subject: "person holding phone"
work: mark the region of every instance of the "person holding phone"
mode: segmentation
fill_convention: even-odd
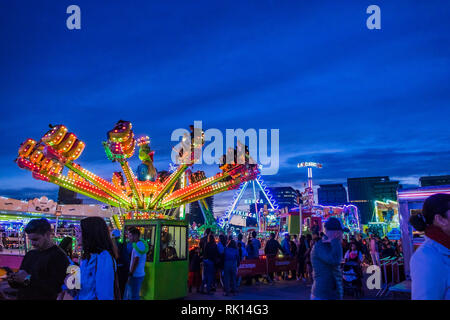
[[[48,221],[44,218],[41,219],[33,219],[26,226],[25,231],[34,249],[29,251],[25,256],[18,272],[9,274],[8,281],[11,287],[18,289],[17,300],[56,300],[66,277],[66,274],[69,262],[65,254],[53,241],[51,227]]]

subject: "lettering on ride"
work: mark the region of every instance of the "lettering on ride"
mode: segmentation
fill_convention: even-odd
[[[288,265],[290,264],[290,261],[279,261],[275,262],[276,267],[277,266]]]
[[[239,267],[239,269],[243,269],[254,268],[256,267],[256,264],[241,264]]]

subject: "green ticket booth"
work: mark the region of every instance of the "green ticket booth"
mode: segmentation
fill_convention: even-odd
[[[125,229],[133,226],[139,228],[141,232],[141,238],[147,242],[149,247],[145,269],[146,273],[141,290],[141,297],[146,300],[163,300],[184,298],[187,294],[188,268],[188,224],[186,221],[155,219],[150,220],[131,220],[125,221]]]

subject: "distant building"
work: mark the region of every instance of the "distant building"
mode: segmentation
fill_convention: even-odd
[[[397,201],[397,193],[398,189],[402,186],[400,186],[398,181],[386,181],[384,182],[377,182],[373,184],[373,189],[375,200],[384,201],[388,200]]]
[[[397,201],[397,189],[400,187],[397,181],[390,181],[388,176],[382,176],[378,177],[372,177],[350,178],[347,179],[348,193],[349,202],[357,206],[360,213],[361,224],[366,224],[372,220],[374,209],[374,201],[377,200],[383,201],[390,200]]]
[[[298,191],[291,187],[271,187],[273,188],[268,188],[270,193],[275,201],[278,205],[281,210],[286,207],[289,209],[296,207],[298,207]],[[264,195],[262,191],[260,191],[259,196],[260,202],[261,200],[261,205],[268,204],[268,202]],[[255,206],[251,204],[250,207],[250,211],[254,213]]]
[[[325,184],[319,186],[318,193],[318,204],[330,206],[343,205],[348,203],[347,194],[345,187],[341,184]]]
[[[422,187],[435,186],[446,185],[450,185],[450,175],[443,175],[441,176],[428,176],[422,177],[419,179],[421,188]]]
[[[194,221],[197,224],[204,224],[205,222],[203,214],[198,201],[195,201],[189,204],[189,221],[191,225]],[[212,213],[213,212],[214,202],[214,197],[213,196],[205,198],[205,200],[210,209]]]

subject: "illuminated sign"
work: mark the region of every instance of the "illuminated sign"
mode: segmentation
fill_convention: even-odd
[[[232,213],[234,215],[240,216],[245,219],[248,218],[256,218],[256,214],[250,212],[239,210],[233,210]]]
[[[263,200],[261,199],[245,199],[245,204],[255,204],[255,203],[259,204],[263,204]]]
[[[298,163],[297,167],[300,168],[309,167],[313,167],[322,168],[322,164],[314,162],[301,162],[303,163]]]

